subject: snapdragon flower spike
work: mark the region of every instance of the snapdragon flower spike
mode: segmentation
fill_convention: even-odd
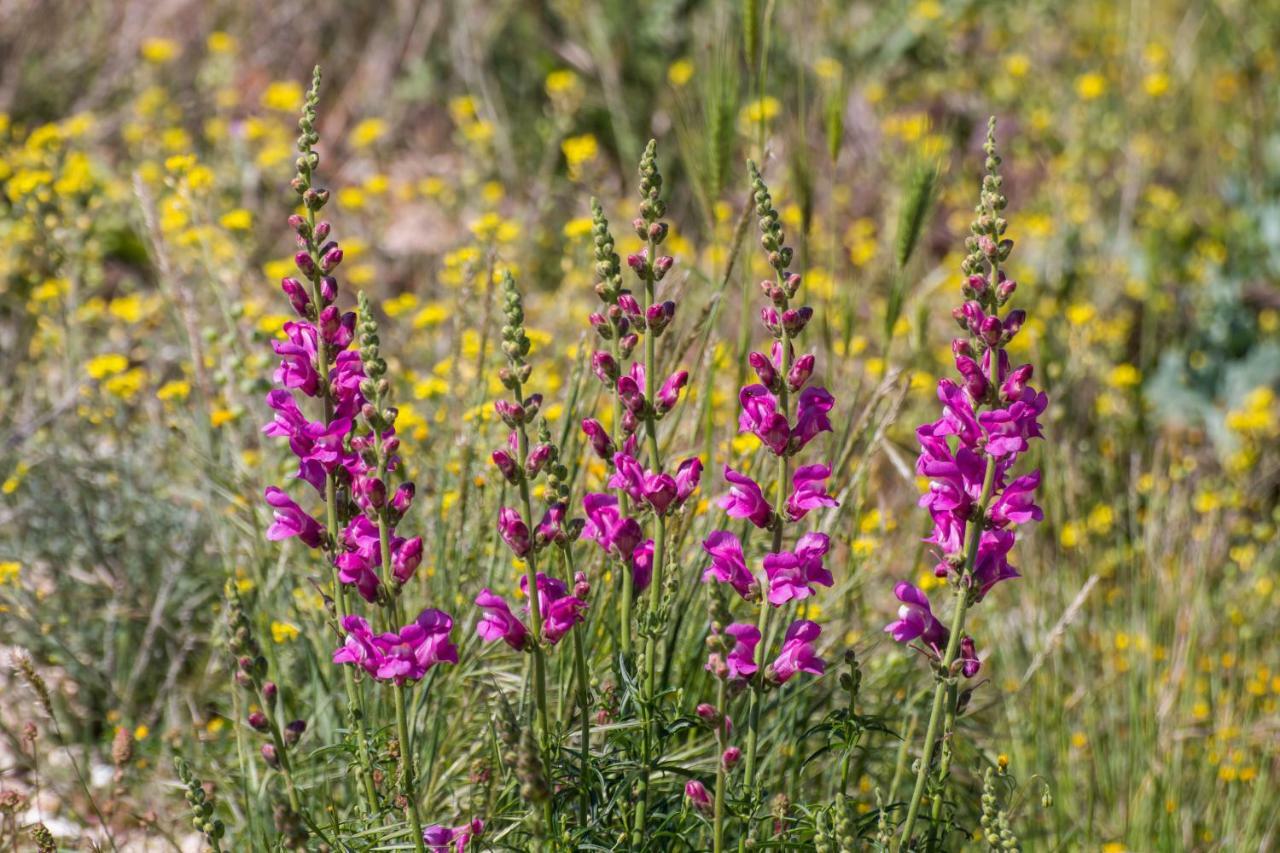
[[[346,636],[344,644],[332,654],[335,663],[356,665],[378,680],[402,685],[422,679],[432,666],[442,663],[458,663],[457,650],[449,639],[453,620],[441,610],[427,609],[422,612],[414,622],[397,631],[374,634],[364,617],[349,615],[343,619],[341,625]]]
[[[935,574],[960,586],[966,595],[963,607],[981,601],[997,583],[1020,576],[1008,559],[1015,543],[1017,526],[1044,518],[1033,497],[1040,484],[1039,471],[1010,476],[1020,456],[1030,448],[1030,440],[1043,437],[1039,417],[1047,407],[1047,395],[1029,385],[1033,372],[1031,364],[1012,369],[1006,347],[1025,325],[1025,311],[1000,312],[1017,287],[1000,269],[1014,245],[1003,237],[1008,224],[1001,214],[1007,204],[998,170],[1000,159],[995,152],[993,119],[985,146],[987,171],[962,266],[962,291],[965,301],[951,312],[955,322],[969,336],[951,342],[958,380],[943,377],[936,388],[942,416],[916,429],[921,451],[915,468],[930,484],[918,503],[929,511],[934,527],[927,541],[936,553]],[[920,641],[940,658],[952,637],[933,615],[923,591],[901,582],[894,592],[901,603],[899,619],[885,628],[900,642]],[[962,637],[958,649],[961,672],[976,673],[979,666],[972,638]]]

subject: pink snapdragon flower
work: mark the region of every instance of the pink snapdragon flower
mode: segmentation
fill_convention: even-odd
[[[279,488],[270,485],[265,491],[266,501],[273,509],[275,522],[267,529],[267,540],[276,541],[295,536],[310,548],[319,548],[323,542],[325,533],[323,526],[314,518],[303,510]]]
[[[749,599],[759,594],[759,584],[747,567],[740,540],[733,533],[726,531],[714,531],[702,543],[703,550],[711,557],[711,565],[704,571],[703,578],[704,582],[713,580],[730,585],[745,599]]]
[[[724,469],[724,478],[730,485],[730,492],[718,499],[718,505],[732,518],[745,518],[761,530],[770,526],[774,517],[773,510],[758,484],[750,477],[739,473],[726,465]]]
[[[817,655],[813,645],[821,634],[821,628],[816,622],[805,620],[797,620],[790,625],[784,637],[778,657],[769,666],[766,671],[766,678],[773,683],[783,684],[800,671],[821,676],[825,671],[825,663]]]
[[[829,548],[829,539],[826,534],[811,532],[801,535],[794,550],[767,554],[764,558],[764,568],[769,580],[768,602],[774,606],[780,606],[789,601],[806,599],[813,594],[813,584],[831,587],[835,581],[822,562]]]
[[[430,668],[440,663],[458,663],[457,650],[449,639],[453,620],[441,610],[429,609],[423,611],[416,620],[398,631],[375,635],[364,618],[350,614],[341,621],[346,636],[344,644],[333,653],[333,662],[357,665],[378,680],[402,684],[420,680]]]

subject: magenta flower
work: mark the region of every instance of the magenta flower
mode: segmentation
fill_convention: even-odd
[[[761,638],[759,630],[753,625],[745,623],[733,623],[725,628],[725,633],[734,639],[735,644],[726,657],[728,676],[731,680],[745,680],[755,673],[758,667],[755,661],[755,649]]]
[[[423,840],[432,853],[449,853],[451,847],[454,853],[463,853],[473,839],[479,838],[483,834],[485,826],[483,820],[477,818],[462,826],[451,828],[445,827],[438,824],[426,827],[423,831]]]
[[[423,611],[415,621],[397,631],[373,635],[368,622],[361,617],[352,615],[345,617],[341,623],[346,635],[345,643],[333,655],[333,662],[358,665],[378,680],[400,684],[421,679],[431,667],[444,662],[457,663],[457,651],[449,639],[453,620],[441,610],[429,609]]]
[[[600,422],[594,419],[584,419],[581,424],[582,431],[586,435],[594,453],[600,458],[607,460],[612,459],[615,452],[614,445],[608,433]]]
[[[642,539],[643,533],[638,523],[633,518],[620,516],[617,498],[605,493],[587,493],[583,499],[586,522],[582,535],[586,539],[597,542],[603,550],[622,559],[630,559]]]
[[[797,422],[792,435],[792,443],[795,449],[802,448],[821,432],[830,432],[832,427],[827,414],[834,406],[834,397],[824,388],[814,386],[801,391],[798,402]]]
[[[587,608],[586,602],[570,594],[566,584],[562,581],[539,572],[536,579],[540,612],[542,617],[543,637],[554,646],[575,624],[584,621],[583,611]],[[527,577],[521,576],[520,588],[528,599],[528,590]]]
[[[413,576],[422,559],[423,553],[423,539],[419,536],[415,536],[403,542],[394,552],[392,559],[392,574],[396,581],[402,584],[407,583]]]
[[[681,391],[688,382],[688,371],[681,370],[674,373],[666,379],[657,392],[656,409],[659,415],[665,414],[676,406]]]
[[[501,537],[517,557],[522,558],[528,555],[532,547],[529,529],[517,511],[508,507],[500,507],[498,526]]]
[[[759,585],[747,567],[740,540],[732,533],[727,531],[715,531],[709,535],[702,545],[703,549],[711,558],[711,565],[703,573],[703,582],[714,580],[731,585],[746,600],[758,595]]]
[[[696,809],[705,813],[710,813],[713,809],[713,805],[712,800],[706,788],[702,782],[695,780],[690,780],[686,783],[685,790],[685,796]]]
[[[633,590],[638,593],[648,588],[651,581],[653,568],[654,544],[654,539],[647,539],[636,547],[632,554],[632,570]]]
[[[485,588],[477,597],[475,602],[484,612],[477,626],[477,633],[484,642],[502,640],[517,651],[525,649],[529,636],[528,630],[522,622],[512,614],[504,599]]]
[[[731,518],[746,518],[757,527],[763,529],[769,527],[773,519],[772,508],[764,496],[758,484],[752,479],[735,471],[726,464],[723,475],[730,485],[730,492],[719,499],[718,504]]]
[[[305,512],[279,488],[270,485],[265,491],[266,502],[274,509],[274,521],[267,531],[267,540],[276,541],[296,536],[306,545],[311,548],[319,548],[323,542],[325,532],[323,526],[311,516]]]
[[[824,566],[823,559],[829,548],[829,539],[825,534],[813,532],[801,535],[793,552],[769,553],[764,558],[764,568],[769,580],[768,602],[774,606],[780,606],[788,601],[805,599],[813,594],[812,584],[819,584],[830,587],[834,582],[832,575]]]
[[[676,495],[677,506],[684,504],[699,486],[703,465],[699,457],[690,457],[681,462],[674,477],[677,488]]]
[[[660,515],[665,515],[673,506],[679,508],[696,488],[700,477],[701,463],[697,458],[688,459],[681,463],[676,476],[645,470],[636,459],[628,453],[621,452],[614,455],[614,473],[606,484],[611,488],[624,490],[636,503],[645,502]]]
[[[816,654],[813,644],[822,632],[818,623],[807,620],[797,620],[790,625],[784,637],[779,655],[768,668],[768,679],[777,684],[783,684],[798,672],[805,672],[819,676],[825,672],[825,664]]]
[[[821,464],[798,467],[793,476],[793,490],[786,503],[788,518],[793,521],[801,520],[809,511],[823,507],[833,507],[838,505],[837,501],[826,493],[824,482],[831,476],[830,467]]]
[[[282,326],[288,340],[272,342],[273,349],[282,360],[273,378],[285,388],[299,390],[308,397],[315,397],[319,390],[319,374],[316,367],[317,347],[317,335],[315,327],[305,322],[289,321]]]
[[[936,653],[940,655],[949,638],[949,630],[933,615],[927,595],[912,584],[900,581],[895,587],[894,594],[901,603],[898,613],[898,620],[886,626],[884,631],[891,634],[896,642],[908,643],[918,638]]]
[[[785,416],[777,411],[777,398],[763,385],[751,385],[743,388],[739,395],[741,410],[739,418],[739,431],[754,433],[776,456],[787,452],[791,438],[791,429]]]
[[[1040,472],[1035,470],[1012,481],[1006,486],[988,511],[989,518],[1000,527],[1043,520],[1043,512],[1034,502],[1034,493],[1040,484]]]
[[[981,663],[977,655],[974,641],[971,636],[964,635],[960,642],[960,649],[961,669],[965,678],[973,678],[981,668]]]

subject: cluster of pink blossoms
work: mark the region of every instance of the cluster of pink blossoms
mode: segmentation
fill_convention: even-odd
[[[517,508],[500,507],[498,519],[498,533],[516,557],[530,562],[531,570],[538,553],[550,546],[563,546],[577,539],[585,525],[582,519],[568,519],[567,493],[553,469],[558,460],[558,449],[547,439],[532,444],[528,433],[543,404],[540,393],[523,397],[523,387],[532,374],[526,359],[530,346],[524,327],[523,302],[509,274],[503,278],[505,324],[503,328],[504,350],[509,364],[501,370],[501,380],[516,398],[495,400],[495,412],[510,430],[504,446],[492,452],[491,460],[509,484],[515,487],[527,503],[531,484],[540,476],[546,475],[550,501],[541,519],[531,532],[532,516],[527,520]],[[590,587],[583,572],[576,573],[572,592],[564,580],[537,571],[535,580],[542,637],[550,646],[559,642],[574,625],[584,621]],[[485,587],[474,601],[483,612],[476,631],[483,642],[503,641],[516,651],[530,650],[534,635],[503,598]],[[521,577],[520,587],[526,601],[531,600],[528,574]]]
[[[272,341],[280,361],[273,378],[280,387],[268,393],[266,403],[276,414],[262,430],[268,436],[285,438],[298,463],[296,477],[313,487],[322,501],[332,501],[328,515],[340,525],[336,536],[278,486],[267,487],[265,497],[275,516],[266,537],[273,541],[296,537],[309,548],[326,550],[343,584],[352,585],[367,602],[379,601],[387,583],[394,583],[394,593],[412,578],[423,557],[423,539],[396,535],[395,528],[410,507],[416,488],[408,481],[391,490],[386,477],[398,468],[395,409],[379,410],[386,364],[376,358],[376,336],[371,355],[355,348],[357,314],[338,309],[338,282],[333,274],[343,259],[343,250],[331,236],[331,224],[315,218],[330,198],[328,190],[312,187],[312,177],[320,156],[312,149],[318,138],[313,127],[316,99],[314,85],[302,121],[297,175],[292,183],[308,215],[294,214],[288,219],[296,238],[295,263],[301,277],[285,277],[280,284],[299,320],[284,323],[285,340]],[[442,611],[426,610],[412,626],[374,638],[365,619],[349,617],[343,621],[348,643],[335,653],[335,662],[357,663],[381,680],[418,680],[433,663],[458,660],[448,637],[451,620]],[[305,415],[295,394],[314,400],[322,418],[313,421]],[[384,566],[378,523],[387,525],[391,566]],[[374,364],[377,375],[369,376],[365,363]]]
[[[1002,238],[1006,222],[998,215],[1006,203],[995,168],[999,161],[988,139],[988,174],[963,266],[965,302],[951,313],[965,336],[951,342],[958,379],[942,378],[936,391],[942,406],[942,418],[919,427],[916,432],[921,449],[916,468],[918,474],[929,479],[929,487],[918,503],[929,510],[935,526],[926,541],[935,547],[935,575],[961,587],[969,603],[980,602],[996,583],[1020,576],[1009,560],[1017,525],[1043,519],[1033,495],[1040,483],[1039,470],[1010,479],[1010,472],[1033,438],[1042,438],[1039,418],[1047,406],[1047,396],[1029,385],[1033,369],[1028,363],[1011,370],[1006,346],[1020,331],[1027,316],[1021,309],[999,316],[1018,286],[999,269],[1012,247],[1012,242]],[[950,629],[935,617],[926,593],[908,582],[897,583],[894,596],[901,602],[898,619],[884,628],[900,643],[919,640],[931,657],[942,658],[951,638]],[[962,635],[958,649],[962,673],[971,678],[980,667],[973,639]]]
[[[774,339],[770,354],[752,352],[748,359],[760,382],[740,389],[739,432],[756,435],[774,459],[789,462],[819,434],[833,429],[828,416],[835,399],[825,388],[808,385],[817,359],[812,353],[796,357],[792,343],[813,317],[811,307],[790,308],[790,302],[798,293],[802,277],[788,270],[793,251],[784,245],[781,226],[764,183],[752,165],[753,192],[762,231],[762,242],[778,278],[760,283],[771,303],[761,310],[761,321]],[[703,541],[703,549],[712,561],[703,578],[731,586],[744,600],[759,601],[764,590],[765,605],[776,607],[814,595],[813,585],[832,586],[833,579],[823,560],[829,548],[829,537],[817,531],[800,534],[791,550],[782,549],[785,525],[801,522],[811,511],[838,504],[824,488],[832,470],[825,463],[797,466],[787,482],[774,484],[780,495],[788,485],[787,497],[780,506],[770,502],[761,486],[751,477],[726,466],[723,473],[730,490],[717,501],[730,518],[745,519],[755,527],[773,534],[771,549],[762,558],[763,580],[749,568],[741,540],[729,530],[714,531]],[[720,639],[725,652],[712,652],[706,667],[718,677],[742,683],[756,676],[759,666],[756,648],[762,638],[758,626],[748,623],[732,623],[723,628]],[[787,628],[777,658],[764,669],[767,682],[782,685],[798,672],[821,674],[825,667],[813,649],[822,629],[816,622],[798,619]],[[788,402],[795,394],[795,415],[790,417]]]
[[[655,390],[656,378],[647,376],[645,364],[635,360],[624,370],[624,365],[646,334],[647,357],[652,361],[652,350],[674,318],[677,306],[673,300],[655,301],[643,308],[631,291],[622,287],[621,266],[603,211],[593,199],[593,235],[598,281],[595,289],[604,309],[589,316],[591,325],[609,349],[597,349],[590,360],[593,373],[615,395],[619,417],[614,426],[617,442],[597,419],[584,419],[580,425],[593,451],[613,469],[606,486],[615,493],[587,493],[582,500],[588,522],[582,535],[630,568],[634,592],[644,591],[652,581],[655,541],[646,537],[638,520],[622,510],[619,496],[630,498],[630,510],[648,510],[657,516],[666,516],[682,507],[699,486],[703,465],[701,459],[692,456],[679,462],[674,473],[646,468],[637,458],[642,426],[656,431],[656,424],[674,409],[689,378],[687,370],[674,370]],[[647,244],[640,252],[628,255],[627,264],[647,291],[654,291],[675,265],[674,257],[656,254],[668,235],[669,225],[661,220],[666,206],[660,198],[662,179],[656,168],[655,145],[650,141],[641,164],[641,215],[632,222],[636,236]]]

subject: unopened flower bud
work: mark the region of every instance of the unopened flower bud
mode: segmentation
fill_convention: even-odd
[[[253,711],[248,716],[247,721],[250,726],[257,731],[264,732],[268,730],[269,726],[268,720],[265,714],[261,711]]]
[[[306,721],[299,719],[291,722],[287,725],[283,733],[283,738],[285,743],[290,746],[296,745],[300,738],[306,729]]]
[[[273,744],[268,743],[261,746],[261,755],[268,766],[274,769],[278,769],[280,765],[279,757]]]
[[[598,350],[592,354],[592,370],[599,380],[607,385],[611,385],[618,380],[619,372],[619,367],[613,356],[607,352]]]
[[[812,374],[815,365],[816,359],[814,354],[806,354],[795,361],[788,374],[787,383],[790,391],[794,392],[798,391],[805,385]]]
[[[769,358],[762,353],[752,351],[748,357],[748,361],[762,384],[772,392],[776,393],[779,389],[779,377],[775,366]]]

